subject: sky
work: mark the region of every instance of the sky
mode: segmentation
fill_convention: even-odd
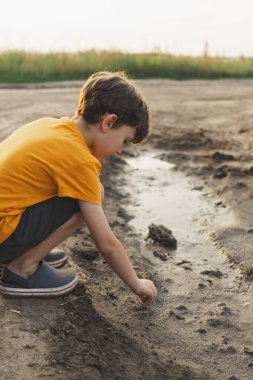
[[[140,52],[161,51],[178,55],[203,55],[205,43],[208,43],[208,55],[239,56],[253,56],[253,0],[124,0],[39,0],[0,0],[0,50],[18,49],[40,51],[75,51],[86,50],[91,48],[117,50],[132,52]]]

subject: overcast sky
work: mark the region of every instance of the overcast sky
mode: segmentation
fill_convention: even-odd
[[[81,0],[2,0],[0,10],[0,50],[11,49],[21,49],[43,51],[74,51],[92,48],[103,49],[116,49],[132,52],[150,51],[159,48],[163,51],[175,54],[203,55],[204,45],[207,40],[210,55],[239,56],[237,55],[253,56],[253,0],[124,0]]]

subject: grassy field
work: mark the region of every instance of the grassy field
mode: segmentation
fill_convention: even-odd
[[[205,56],[199,57],[177,56],[161,53],[147,53],[133,54],[114,51],[104,51],[88,50],[83,52],[71,53],[40,53],[21,51],[6,51],[0,53],[0,83],[25,83],[49,81],[78,80],[82,80],[87,77],[92,73],[102,70],[125,70],[131,78],[168,78],[180,80],[191,79],[248,78],[253,78],[253,58],[237,57],[239,58],[211,57]]]

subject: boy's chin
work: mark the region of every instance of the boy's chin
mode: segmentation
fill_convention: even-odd
[[[94,154],[95,157],[100,161],[102,161],[109,158],[113,156],[115,154],[111,154],[103,155],[104,156],[97,154],[98,155]]]

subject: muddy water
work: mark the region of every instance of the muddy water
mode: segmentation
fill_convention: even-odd
[[[238,274],[229,267],[224,261],[224,257],[220,254],[209,240],[208,235],[218,226],[223,226],[235,223],[234,215],[218,204],[215,208],[207,199],[206,195],[192,185],[189,179],[183,174],[175,170],[175,165],[158,159],[157,154],[144,154],[136,158],[129,158],[127,162],[132,175],[129,174],[131,190],[135,205],[129,207],[129,211],[134,217],[130,222],[143,236],[147,236],[148,232],[148,227],[151,223],[162,224],[171,229],[178,242],[178,246],[176,256],[179,261],[185,260],[194,265],[195,270],[199,271],[208,270],[211,266],[213,270],[220,270],[229,281],[233,281]],[[150,260],[157,262],[147,244]]]
[[[236,376],[240,379],[253,379],[251,358],[247,352],[253,352],[253,336],[248,333],[252,328],[253,323],[252,319],[253,305],[252,288],[249,283],[245,282],[240,272],[232,268],[226,258],[212,242],[211,233],[226,226],[236,225],[236,217],[217,199],[195,187],[190,178],[177,171],[174,165],[160,160],[157,153],[144,153],[136,158],[127,158],[127,176],[131,197],[128,208],[128,212],[135,217],[129,222],[139,232],[143,245],[141,254],[149,260],[153,280],[160,279],[156,283],[159,289],[160,300],[157,306],[157,319],[163,323],[168,329],[163,339],[169,342],[168,349],[172,343],[170,329],[174,329],[176,333],[173,347],[177,357],[188,358],[201,365],[210,373],[215,380],[225,380],[224,373]],[[177,249],[168,253],[168,259],[164,261],[153,255],[154,250],[159,248],[149,241],[144,240],[148,234],[148,227],[151,223],[162,224],[171,230],[177,241]],[[167,326],[168,313],[180,321],[170,321]],[[188,339],[192,347],[182,347],[181,339],[184,343]],[[198,331],[203,331],[204,335],[199,336]],[[184,309],[186,313],[180,314]],[[211,360],[215,365],[211,365]]]

